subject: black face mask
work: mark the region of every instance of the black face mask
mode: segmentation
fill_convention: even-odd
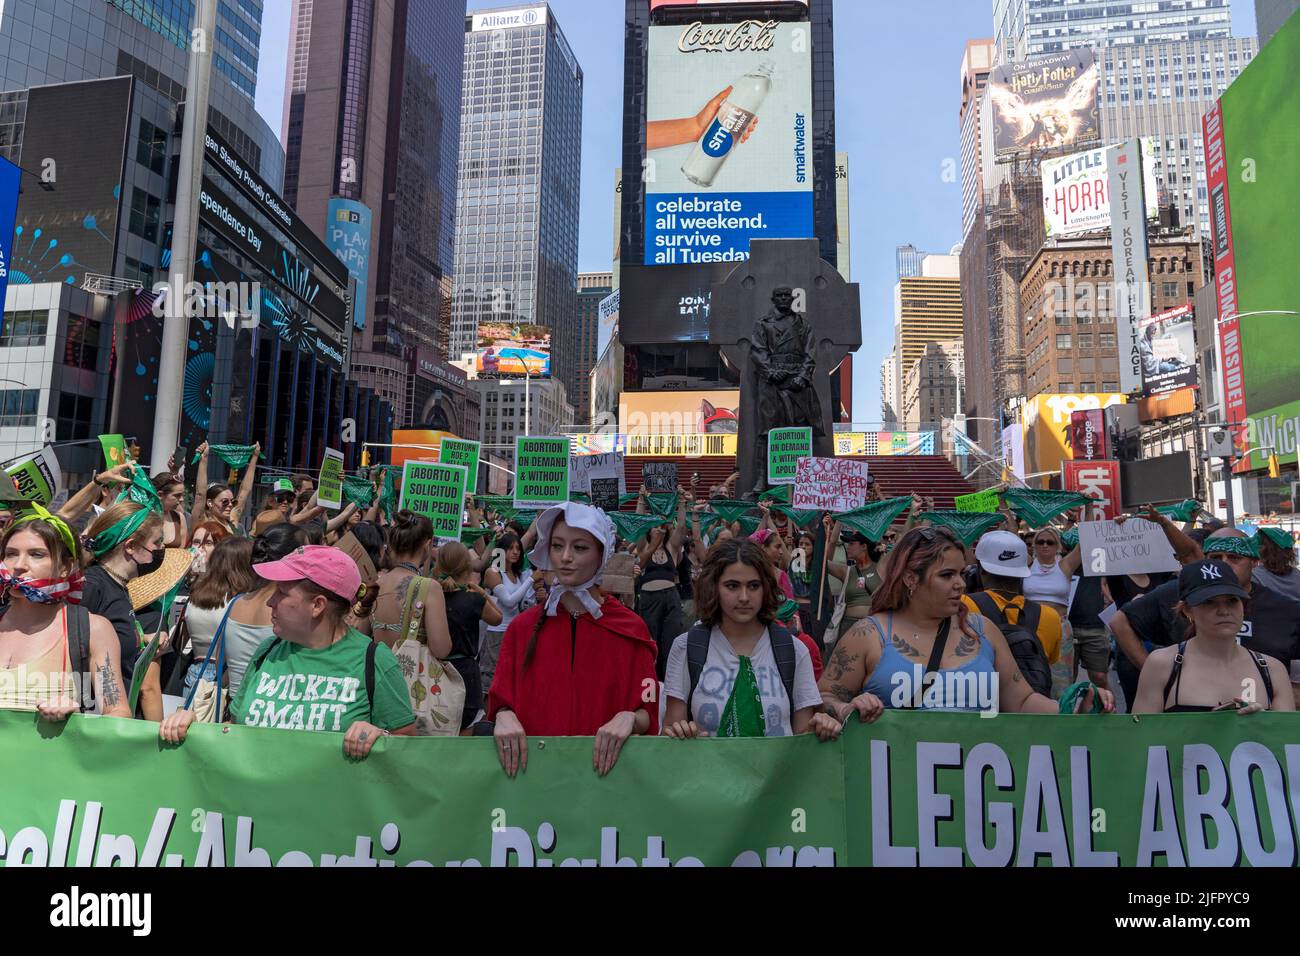
[[[142,577],[151,573],[159,569],[163,564],[166,548],[160,548],[150,552],[152,559],[148,564],[138,564],[138,576]]]

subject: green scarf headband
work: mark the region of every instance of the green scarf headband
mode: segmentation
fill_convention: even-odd
[[[131,482],[119,497],[117,503],[126,501],[140,505],[140,509],[127,515],[113,525],[86,540],[86,546],[98,560],[132,537],[152,514],[162,514],[163,510],[160,499],[152,484],[145,475],[143,469],[137,467],[132,470]]]
[[[44,521],[57,531],[60,538],[67,547],[72,558],[75,562],[79,557],[79,550],[76,543],[76,536],[66,521],[61,517],[50,512],[40,504],[34,501],[26,505],[32,512],[16,518],[13,523],[15,527],[25,523],[37,520]]]
[[[1291,534],[1281,528],[1270,527],[1259,529],[1259,534],[1265,536],[1276,546],[1286,551],[1290,551],[1295,548],[1296,543]]]
[[[1205,541],[1202,549],[1204,554],[1208,556],[1214,554],[1230,554],[1244,557],[1255,558],[1259,557],[1258,541],[1254,538],[1220,537],[1218,538],[1209,538]]]

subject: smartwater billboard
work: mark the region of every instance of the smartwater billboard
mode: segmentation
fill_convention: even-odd
[[[753,238],[813,238],[813,216],[811,27],[806,23],[747,20],[733,23],[651,27],[648,73],[645,262],[648,266],[744,261]]]

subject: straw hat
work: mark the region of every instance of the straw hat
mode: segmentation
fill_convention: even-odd
[[[147,607],[172,590],[184,577],[189,571],[194,559],[194,554],[190,549],[174,548],[166,548],[161,567],[147,575],[134,578],[128,582],[127,587],[133,610],[139,611]]]

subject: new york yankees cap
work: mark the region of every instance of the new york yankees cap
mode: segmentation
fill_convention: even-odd
[[[1221,595],[1233,595],[1245,600],[1249,599],[1249,593],[1240,586],[1235,571],[1225,562],[1218,560],[1204,560],[1184,565],[1180,572],[1179,579],[1179,592],[1181,600],[1191,607],[1197,606]]]

